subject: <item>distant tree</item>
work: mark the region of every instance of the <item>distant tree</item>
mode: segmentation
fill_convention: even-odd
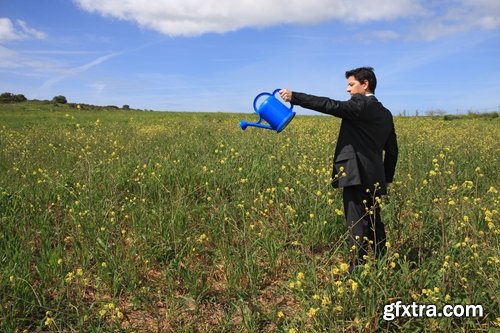
[[[125,110],[130,110],[130,106],[125,104],[125,106],[124,104],[122,108]]]
[[[14,103],[23,102],[27,100],[27,99],[24,95],[20,94],[17,94],[17,95],[7,92],[0,94],[0,103]]]
[[[8,92],[7,92],[0,94],[0,103],[11,103],[13,100],[13,94]]]
[[[66,104],[67,102],[67,100],[65,96],[59,95],[60,96],[55,96],[52,100],[52,102],[60,104]]]
[[[22,94],[18,94],[14,96],[14,101],[17,102],[23,102],[27,101],[27,98]]]

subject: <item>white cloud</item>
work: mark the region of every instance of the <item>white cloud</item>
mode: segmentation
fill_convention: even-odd
[[[415,31],[415,37],[419,39],[432,40],[448,35],[465,31],[474,30],[493,30],[500,27],[500,1],[496,0],[449,0],[440,2],[441,7],[433,8],[429,17],[418,26]]]
[[[29,76],[44,73],[59,73],[62,71],[63,65],[54,58],[45,58],[32,57],[24,53],[0,45],[0,71],[9,71],[13,70],[15,71],[19,70],[23,73],[21,74]]]
[[[19,39],[19,37],[15,30],[15,29],[10,19],[6,18],[0,18],[0,39],[1,41],[8,40],[14,40]]]
[[[27,23],[21,20],[17,20],[15,24],[8,18],[0,18],[0,41],[11,41],[27,39],[42,39],[46,38],[46,34],[33,28],[29,27]]]
[[[338,20],[352,23],[388,20],[423,14],[426,10],[417,1],[409,0],[360,0],[356,1],[344,0],[218,0],[159,0],[155,1],[141,0],[72,0],[86,11],[98,13],[106,17],[112,17],[133,22],[145,28],[152,29],[167,35],[175,36],[182,35],[186,36],[203,34],[212,32],[221,33],[247,27],[262,27],[290,23],[316,23],[328,20]]]
[[[289,23],[308,24],[331,20],[336,20],[352,24],[412,18],[416,20],[402,23],[398,31],[388,31],[370,32],[373,37],[383,39],[412,38],[431,40],[444,36],[474,29],[496,30],[500,25],[500,1],[496,0],[362,0],[355,1],[345,0],[170,0],[150,1],[146,0],[72,0],[84,10],[102,15],[132,22],[144,28],[151,29],[170,36],[192,36],[207,33],[222,33],[250,27],[264,27]]]
[[[25,37],[26,38],[45,39],[47,35],[43,32],[37,30],[28,26],[27,23],[21,20],[16,20],[17,24],[21,29],[22,30],[21,35]]]
[[[92,61],[80,66],[73,68],[69,68],[65,70],[60,76],[52,77],[43,83],[42,88],[46,89],[50,87],[56,83],[65,79],[72,76],[75,76],[84,72],[107,61],[112,58],[117,56],[122,53],[111,53],[97,58]]]

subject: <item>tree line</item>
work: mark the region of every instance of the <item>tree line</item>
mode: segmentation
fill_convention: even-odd
[[[46,100],[42,101],[36,100],[30,100],[34,102],[50,103],[59,104],[63,104],[79,109],[94,109],[99,108],[116,109],[120,109],[118,106],[110,105],[105,107],[92,105],[83,103],[68,103],[67,98],[61,95],[53,97],[50,101]],[[14,94],[9,92],[5,92],[0,95],[0,104],[19,103],[29,101],[23,94]],[[121,109],[125,110],[131,110],[130,105],[124,104]]]
[[[22,94],[14,94],[9,92],[5,92],[1,94],[0,95],[0,103],[5,103],[3,104],[12,103],[18,103],[28,101],[28,99]],[[66,104],[67,100],[65,96],[59,95],[53,97],[52,102],[60,104]]]

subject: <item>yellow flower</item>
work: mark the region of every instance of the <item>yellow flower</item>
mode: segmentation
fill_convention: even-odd
[[[331,304],[331,301],[329,297],[327,296],[323,296],[322,301],[322,306],[326,308],[327,307]]]
[[[52,313],[51,311],[47,311],[46,314],[46,318],[44,322],[45,327],[46,326],[50,326],[54,324],[54,319],[52,317]]]
[[[288,333],[297,333],[296,329],[294,328],[290,328],[288,331]]]
[[[123,318],[123,313],[118,309],[116,309],[115,314],[116,318],[121,319]]]
[[[284,314],[282,311],[278,311],[277,316],[279,318],[284,318],[285,315]]]
[[[317,312],[320,309],[318,308],[313,308],[311,307],[308,311],[307,315],[308,315],[309,318],[311,318],[315,317]]]
[[[47,317],[44,323],[45,326],[50,326],[54,324],[54,319],[50,317]]]
[[[494,193],[494,194],[498,193],[498,192],[495,187],[491,186],[488,190],[487,193]]]
[[[65,281],[69,283],[70,282],[71,282],[74,276],[74,273],[73,272],[69,272],[66,274]]]
[[[298,272],[297,275],[297,279],[299,280],[303,280],[305,275],[304,274],[303,272]]]
[[[198,243],[202,243],[207,240],[208,240],[208,236],[207,238],[206,233],[205,235],[204,233],[200,235],[197,240]]]
[[[351,286],[352,291],[355,292],[357,291],[358,287],[359,286],[357,282],[351,279],[349,279],[348,282]]]
[[[347,272],[349,268],[349,265],[346,263],[341,263],[339,267],[342,272]]]

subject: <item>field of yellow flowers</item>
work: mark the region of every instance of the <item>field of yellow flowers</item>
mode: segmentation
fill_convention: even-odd
[[[382,204],[382,212],[388,233],[388,256],[380,263],[370,260],[353,275],[347,274],[348,253],[340,192],[330,186],[331,162],[340,121],[332,117],[297,116],[281,134],[249,127],[244,133],[238,126],[240,118],[251,119],[253,115],[119,111],[87,111],[61,107],[45,110],[0,107],[0,332],[362,332],[492,332],[500,329],[499,286],[499,192],[500,118],[455,119],[451,121],[431,117],[394,118],[400,149],[396,178]],[[399,301],[403,304],[482,304],[484,315],[467,318],[383,318],[385,305]]]

